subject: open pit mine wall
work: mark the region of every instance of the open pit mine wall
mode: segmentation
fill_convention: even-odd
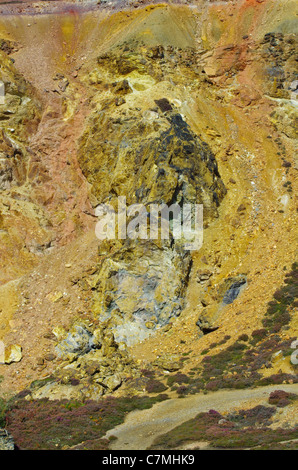
[[[254,149],[254,130],[240,120],[238,111],[259,104],[265,97],[276,104],[274,111],[264,104],[265,118],[290,140],[295,138],[295,63],[294,52],[296,47],[294,13],[297,8],[296,2],[247,0],[235,2],[197,2],[193,4],[144,4],[135,8],[114,3],[90,9],[69,8],[61,2],[60,11],[49,14],[42,3],[25,7],[13,14],[4,5],[0,7],[0,79],[5,83],[6,107],[0,105],[0,217],[2,270],[1,281],[3,285],[22,277],[22,289],[28,281],[27,274],[37,266],[46,266],[48,257],[92,233],[92,269],[83,267],[70,279],[87,297],[89,310],[102,325],[93,333],[80,324],[68,332],[57,334],[56,354],[68,360],[78,358],[88,365],[88,355],[108,356],[111,378],[113,361],[118,366],[123,358],[117,344],[130,346],[147,338],[160,328],[165,327],[183,312],[193,261],[192,253],[185,250],[178,241],[118,240],[95,245],[95,207],[104,202],[116,207],[118,196],[125,196],[128,204],[173,203],[200,203],[204,205],[204,226],[207,230],[219,216],[221,206],[227,196],[227,189],[218,167],[218,158],[223,148],[228,155],[234,144],[248,153]],[[59,316],[72,320],[71,301],[52,316],[59,325]],[[80,249],[84,258],[86,248],[82,242]]]

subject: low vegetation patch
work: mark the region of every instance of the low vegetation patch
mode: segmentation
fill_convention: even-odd
[[[269,400],[268,399],[269,404],[274,405],[278,407],[284,407],[294,402],[298,397],[298,395],[281,390],[276,390],[270,393]]]
[[[297,338],[293,337],[284,341],[279,332],[286,327],[291,318],[291,312],[297,304],[298,284],[298,264],[294,263],[290,272],[286,275],[284,285],[275,292],[273,301],[269,303],[263,322],[264,327],[254,330],[250,337],[246,334],[240,335],[236,341],[218,353],[212,355],[212,350],[219,345],[223,345],[231,338],[227,335],[219,342],[211,344],[208,350],[203,351],[204,358],[198,366],[191,369],[188,377],[182,382],[178,380],[179,374],[168,376],[167,384],[182,395],[196,393],[200,391],[214,391],[225,388],[234,388],[239,389],[262,385],[289,383],[298,383],[298,378],[297,374],[278,373],[263,377],[260,369],[272,369],[272,356],[280,351],[284,358],[292,353],[291,344]]]
[[[147,382],[146,387],[147,394],[148,393],[160,393],[166,390],[167,390],[168,387],[167,387],[161,382],[155,379],[151,379]]]
[[[167,399],[167,395],[159,395],[151,398],[146,396],[117,398],[112,396],[108,396],[98,401],[89,400],[83,403],[78,401],[56,400],[51,401],[47,399],[35,400],[15,399],[6,404],[4,418],[7,430],[13,435],[16,446],[22,450],[59,450],[66,447],[78,446],[85,449],[108,448],[108,441],[102,438],[108,430],[122,423],[126,415],[131,411],[150,408],[155,403]]]
[[[225,417],[215,410],[198,414],[195,418],[190,420],[175,428],[169,432],[157,438],[151,448],[152,450],[157,449],[167,450],[180,448],[186,444],[193,442],[197,442],[199,447],[201,442],[207,442],[210,448],[225,449],[248,449],[252,448],[261,449],[284,449],[294,447],[290,442],[298,438],[298,427],[290,429],[271,429],[269,426],[276,411],[275,407],[258,406],[251,409],[238,411]]]
[[[290,272],[286,274],[284,285],[274,293],[272,301],[268,303],[268,308],[263,321],[264,327],[271,333],[278,333],[282,328],[288,324],[291,319],[290,313],[291,309],[298,306],[298,263],[294,263]]]

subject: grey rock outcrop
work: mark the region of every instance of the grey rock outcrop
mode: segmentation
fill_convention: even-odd
[[[15,450],[15,447],[13,437],[9,434],[7,430],[4,429],[0,429],[0,451],[5,450]]]

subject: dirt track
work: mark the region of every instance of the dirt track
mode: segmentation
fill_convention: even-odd
[[[156,404],[150,409],[133,412],[128,415],[124,423],[109,431],[105,437],[114,436],[118,438],[111,445],[111,450],[144,450],[149,448],[157,437],[168,432],[177,426],[188,420],[193,418],[199,413],[208,411],[214,409],[222,413],[227,412],[231,412],[237,409],[261,404],[268,405],[268,395],[277,388],[290,392],[297,392],[298,386],[296,385],[269,386],[246,390],[232,390],[218,391],[207,395],[199,394],[182,399],[177,398],[164,401]],[[284,412],[287,413],[287,420],[295,420],[295,410],[291,408]]]

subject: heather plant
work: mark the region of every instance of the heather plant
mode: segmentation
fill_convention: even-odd
[[[92,448],[91,441],[96,446],[96,440],[100,440],[108,430],[122,423],[127,413],[136,409],[144,409],[149,408],[155,403],[166,399],[167,395],[159,395],[152,398],[146,396],[117,398],[112,396],[108,396],[98,401],[89,400],[84,402],[61,400],[50,400],[46,399],[34,400],[17,399],[9,403],[8,409],[4,412],[6,427],[13,435],[17,447],[22,450],[52,450],[76,446],[89,440],[88,448]],[[98,445],[105,446],[106,442],[98,441]]]
[[[209,448],[238,449],[261,448],[283,448],[283,441],[289,441],[298,438],[298,427],[286,429],[272,429],[268,427],[272,417],[277,410],[273,407],[258,406],[254,408],[246,410],[242,410],[225,417],[215,410],[210,410],[206,413],[200,413],[194,418],[185,422],[167,433],[157,438],[151,447],[152,450],[157,449],[175,449],[180,448],[187,443],[203,441],[209,443]]]
[[[176,389],[176,391],[178,395],[179,396],[181,397],[187,394],[188,390],[187,386],[183,385],[182,385]]]
[[[276,390],[272,392],[271,391],[268,401],[269,404],[274,405],[278,407],[284,407],[288,405],[294,401],[298,399],[298,395],[284,391],[285,390]]]
[[[291,319],[290,310],[297,305],[298,291],[298,263],[295,262],[292,266],[292,270],[286,274],[284,285],[275,291],[273,297],[274,299],[268,304],[268,308],[263,321],[264,326],[270,333],[276,333],[289,323]]]
[[[248,410],[240,410],[236,413],[233,413],[228,416],[228,420],[232,421],[232,422],[236,423],[243,428],[254,426],[261,427],[271,424],[272,420],[271,419],[276,412],[276,407],[271,407],[260,405],[255,407]]]
[[[173,384],[184,384],[189,383],[190,379],[186,374],[181,373],[177,373],[168,377],[167,382],[167,383],[169,387],[173,386]]]
[[[146,385],[146,389],[147,393],[160,393],[168,389],[167,388],[162,382],[161,382],[155,379],[150,379],[147,383]]]
[[[0,398],[0,428],[3,427],[1,428],[5,427],[5,416],[7,409],[7,403],[4,399]]]
[[[260,371],[263,368],[272,368],[271,360],[274,353],[282,351],[284,358],[294,352],[290,344],[297,338],[282,339],[278,333],[291,319],[290,311],[296,305],[298,289],[298,264],[294,263],[290,272],[286,275],[284,285],[275,292],[273,301],[269,302],[263,323],[264,328],[260,328],[253,331],[250,338],[247,334],[240,335],[236,341],[218,353],[212,355],[212,349],[225,343],[230,337],[226,336],[219,342],[210,344],[209,349],[202,351],[203,359],[200,367],[192,369],[186,393],[195,393],[201,390],[214,391],[224,388],[234,388],[238,389],[260,385],[273,384],[279,384],[284,382],[297,383],[298,379],[297,374],[287,374],[283,373],[273,374],[263,378]],[[172,375],[168,380],[168,384],[174,380]]]

